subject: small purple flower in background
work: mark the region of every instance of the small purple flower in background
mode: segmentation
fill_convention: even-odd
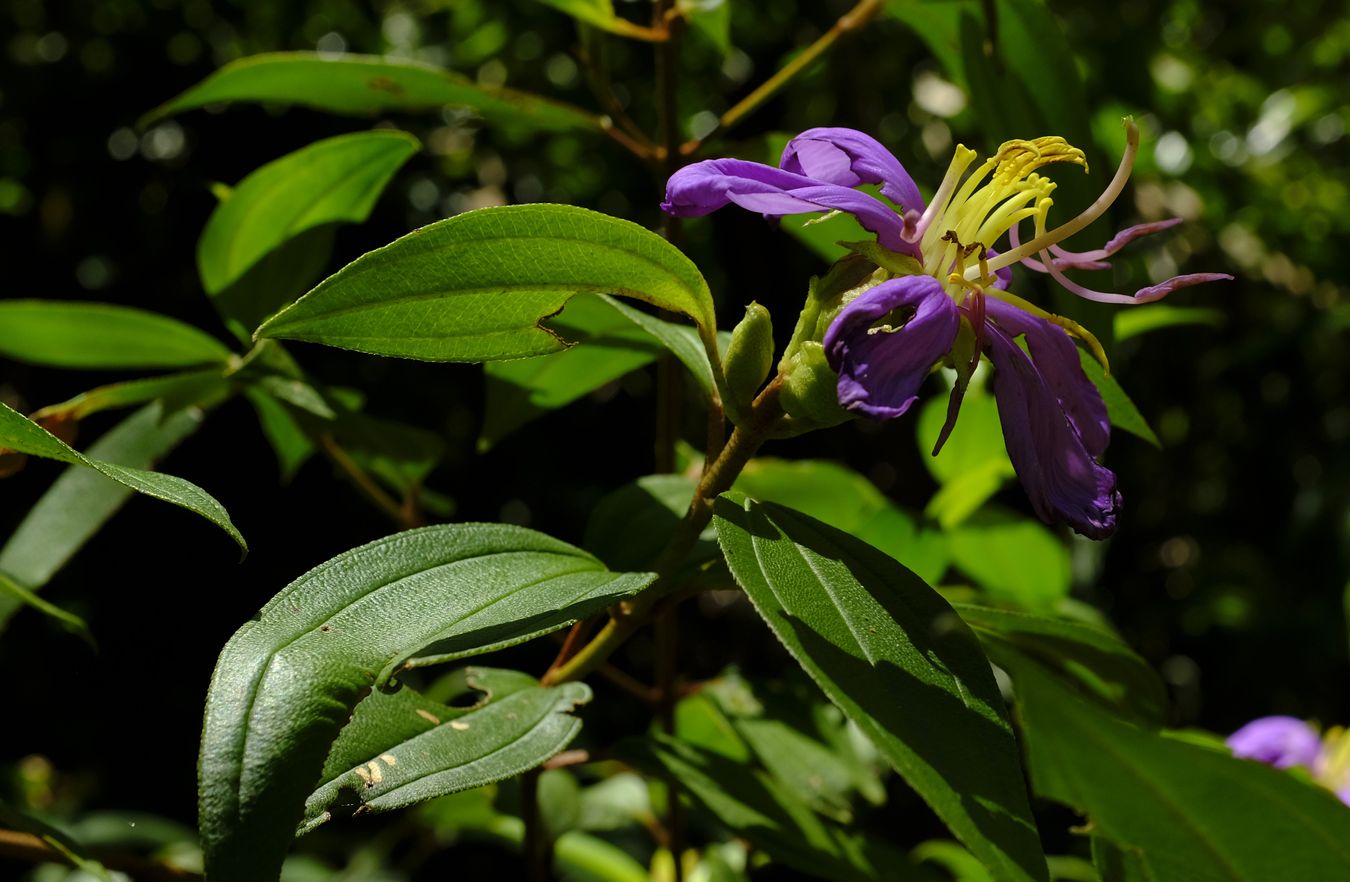
[[[1047,231],[1046,220],[1055,184],[1036,170],[1053,163],[1087,164],[1083,152],[1057,137],[1010,141],[967,176],[977,154],[961,145],[931,201],[927,203],[901,163],[874,138],[847,128],[817,128],[801,133],[786,146],[778,168],[739,159],[710,160],[687,166],[669,179],[663,210],[681,217],[699,217],[732,203],[771,218],[824,210],[850,212],[897,259],[885,261],[890,278],[860,293],[837,314],[822,340],[829,365],[838,375],[838,401],[844,409],[875,419],[892,419],[908,411],[933,366],[948,360],[959,371],[947,420],[936,446],[941,447],[954,424],[969,376],[983,353],[995,367],[993,386],[1010,459],[1038,515],[1045,521],[1062,520],[1087,537],[1103,538],[1113,531],[1121,501],[1114,474],[1097,462],[1109,443],[1110,426],[1100,394],[1083,372],[1071,334],[1082,339],[1103,359],[1098,341],[1075,323],[1043,311],[1007,291],[1017,262],[1047,274],[1075,294],[1097,301],[1135,303],[1156,301],[1179,287],[1233,277],[1214,273],[1182,275],[1128,295],[1091,290],[1067,278],[1065,270],[1109,268],[1108,258],[1134,239],[1174,226],[1180,219],[1137,225],[1121,232],[1097,250],[1069,252],[1058,244],[1096,220],[1124,189],[1138,146],[1138,130],[1128,122],[1127,150],[1113,180],[1093,204],[1069,222]],[[895,207],[853,187],[875,183]],[[1031,221],[1034,236],[1023,244],[1018,229],[1023,221]],[[993,246],[1006,235],[1001,254]]]
[[[1315,782],[1336,794],[1341,801],[1350,806],[1350,732],[1335,726],[1320,736],[1315,727],[1305,721],[1286,716],[1271,716],[1257,719],[1245,725],[1227,739],[1226,743],[1236,757],[1258,761],[1282,769],[1302,767],[1310,773]]]

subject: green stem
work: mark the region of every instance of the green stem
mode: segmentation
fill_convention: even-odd
[[[721,132],[731,128],[767,101],[843,37],[866,26],[884,5],[884,0],[861,0],[851,10],[840,17],[830,29],[813,43],[793,58],[771,77],[722,115],[716,131]],[[681,147],[681,153],[692,156],[707,138],[689,141]]]
[[[754,402],[749,419],[735,429],[721,453],[707,465],[691,504],[684,518],[676,528],[654,566],[659,577],[649,588],[611,611],[611,619],[594,639],[563,664],[547,673],[542,681],[545,686],[582,679],[608,658],[639,627],[646,622],[660,601],[679,587],[671,578],[712,517],[714,500],[731,486],[750,459],[782,419],[783,411],[779,402],[780,379],[776,377]]]

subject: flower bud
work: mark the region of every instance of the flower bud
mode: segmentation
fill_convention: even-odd
[[[733,421],[739,423],[744,415],[748,413],[755,394],[768,376],[773,363],[774,345],[770,312],[764,307],[753,300],[746,308],[745,317],[734,327],[725,358],[726,387],[728,399],[725,404]]]
[[[822,343],[815,341],[804,341],[791,357],[785,357],[779,366],[782,383],[780,402],[790,418],[787,434],[795,435],[808,431],[835,426],[854,417],[838,403],[838,375],[828,364]]]

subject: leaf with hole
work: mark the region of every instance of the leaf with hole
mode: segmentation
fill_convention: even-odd
[[[579,549],[525,528],[490,524],[454,524],[407,531],[339,555],[291,583],[233,636],[222,652],[209,690],[200,757],[199,803],[208,874],[218,882],[275,879],[293,831],[303,818],[305,801],[319,783],[327,754],[353,709],[374,688],[384,688],[399,670],[503,648],[558,629],[606,608],[655,580],[652,573],[615,573]]]
[[[262,325],[258,337],[303,340],[367,353],[432,361],[471,362],[518,358],[563,351],[568,344],[541,324],[579,293],[615,293],[692,317],[700,326],[704,346],[715,347],[715,314],[708,286],[692,262],[660,236],[630,222],[572,206],[537,204],[479,209],[435,223],[357,259]]]
[[[473,667],[451,676],[464,685],[456,698],[468,697],[468,708],[440,702],[407,687],[391,693],[376,689],[359,703],[329,752],[317,789],[308,797],[299,833],[307,832],[343,813],[361,814],[398,809],[433,798],[490,784],[536,767],[566,747],[581,729],[581,722],[571,711],[589,701],[591,693],[586,684],[570,683],[554,688],[540,687],[532,677],[513,671]]]
[[[770,628],[831,700],[870,738],[874,745],[957,836],[1000,880],[1045,880],[1046,869],[1023,781],[1016,743],[990,666],[974,635],[943,598],[895,560],[850,535],[781,506],[725,494],[716,501],[714,521],[730,569]]]

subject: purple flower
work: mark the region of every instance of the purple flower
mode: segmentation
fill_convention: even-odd
[[[1312,771],[1321,756],[1322,742],[1318,732],[1306,722],[1289,716],[1268,716],[1249,722],[1228,738],[1226,744],[1238,758],[1251,759],[1283,769],[1299,765]]]
[[[1108,258],[1134,239],[1174,226],[1177,219],[1129,227],[1098,249],[1074,253],[1058,244],[1099,217],[1122,191],[1137,151],[1138,132],[1129,124],[1126,156],[1107,190],[1077,218],[1048,231],[1045,223],[1055,185],[1036,170],[1057,161],[1087,166],[1082,152],[1055,137],[1005,142],[994,156],[966,175],[977,154],[961,145],[932,199],[927,204],[902,164],[871,136],[850,129],[818,128],[801,133],[786,146],[778,168],[739,160],[709,160],[686,167],[670,178],[664,210],[679,216],[701,216],[731,203],[771,217],[833,209],[853,213],[885,249],[918,262],[902,274],[899,262],[887,261],[892,278],[865,290],[838,311],[821,340],[829,366],[838,374],[837,397],[842,408],[875,419],[897,418],[912,406],[923,381],[937,363],[952,362],[954,349],[987,355],[996,370],[993,385],[1010,459],[1038,515],[1049,522],[1059,518],[1084,535],[1102,539],[1113,531],[1121,500],[1113,473],[1096,462],[1108,446],[1110,429],[1101,396],[1082,370],[1070,331],[1101,352],[1093,337],[1070,321],[1048,314],[1007,292],[1017,262],[1049,274],[1071,291],[1092,300],[1137,303],[1159,299],[1179,287],[1231,277],[1223,274],[1182,275],[1129,295],[1092,291],[1065,277],[1064,270],[1109,268]],[[953,425],[973,361],[956,365],[959,376],[939,448]],[[895,207],[853,187],[873,183]],[[1034,237],[1023,244],[1017,230],[1024,220],[1033,223]],[[993,248],[1006,235],[1008,245]]]

